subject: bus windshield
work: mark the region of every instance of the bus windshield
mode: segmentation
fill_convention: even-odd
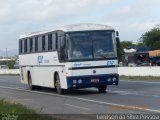
[[[113,44],[114,32],[112,31],[92,31],[88,32],[76,32],[68,33],[68,59],[71,60],[80,60],[85,59],[83,60],[100,59],[106,59],[116,57],[116,55],[115,48]]]

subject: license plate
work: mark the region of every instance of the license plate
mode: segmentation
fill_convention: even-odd
[[[91,79],[91,82],[94,83],[99,83],[99,79]]]

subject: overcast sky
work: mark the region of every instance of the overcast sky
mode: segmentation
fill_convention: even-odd
[[[0,0],[0,50],[8,48],[9,49],[18,49],[18,39],[21,34],[35,31],[39,31],[62,26],[70,24],[81,23],[95,23],[104,24],[112,26],[119,31],[121,40],[128,40],[136,42],[140,37],[143,33],[154,27],[155,25],[160,23],[160,0]]]

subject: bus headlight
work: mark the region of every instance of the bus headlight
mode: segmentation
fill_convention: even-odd
[[[115,77],[111,79],[113,80],[111,81],[116,82],[117,79]]]
[[[77,84],[77,80],[73,80],[73,84]]]
[[[111,82],[111,78],[108,78],[107,81],[110,82]]]
[[[79,82],[77,83],[82,84],[82,80],[81,79],[77,81]]]

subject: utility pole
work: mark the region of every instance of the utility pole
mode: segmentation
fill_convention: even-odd
[[[6,47],[6,58],[7,68],[8,66],[8,52]]]

